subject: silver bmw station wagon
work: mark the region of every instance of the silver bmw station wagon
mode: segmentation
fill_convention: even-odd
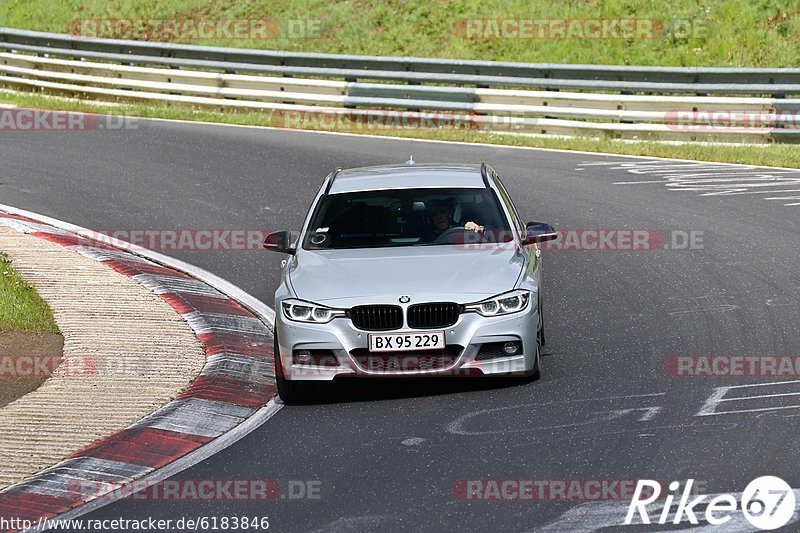
[[[269,250],[291,254],[283,266],[281,283],[276,292],[275,361],[279,397],[288,404],[303,400],[312,384],[347,377],[470,376],[501,375],[539,377],[541,348],[545,341],[542,312],[540,243],[558,236],[550,225],[539,222],[523,223],[496,172],[486,164],[415,164],[411,161],[403,165],[334,170],[324,181],[299,232],[281,231],[268,234],[264,246]]]

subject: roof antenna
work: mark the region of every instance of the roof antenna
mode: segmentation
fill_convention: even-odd
[[[406,165],[410,165],[409,166],[416,164],[415,163],[413,159],[413,155],[410,155],[409,159],[410,160],[406,161]]]

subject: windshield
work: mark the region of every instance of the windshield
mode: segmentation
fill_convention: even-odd
[[[488,189],[466,188],[404,189],[367,191],[322,196],[312,217],[302,246],[307,249],[330,249],[459,244],[510,241],[513,237],[506,219],[493,192]]]

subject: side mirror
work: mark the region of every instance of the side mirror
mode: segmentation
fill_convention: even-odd
[[[526,234],[520,244],[527,245],[535,243],[539,243],[555,239],[558,237],[557,231],[549,224],[541,222],[528,222],[526,226]]]
[[[294,255],[296,251],[294,247],[292,246],[297,237],[296,233],[290,231],[285,230],[281,231],[278,231],[268,234],[263,244],[264,248],[270,251],[285,253]]]

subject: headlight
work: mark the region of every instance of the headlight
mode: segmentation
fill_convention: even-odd
[[[311,323],[326,323],[337,317],[345,316],[345,311],[295,299],[291,299],[282,301],[281,306],[285,317],[290,320]]]
[[[499,295],[477,303],[467,305],[465,310],[475,311],[484,316],[495,316],[511,314],[524,310],[527,306],[530,299],[530,291],[520,289]]]

